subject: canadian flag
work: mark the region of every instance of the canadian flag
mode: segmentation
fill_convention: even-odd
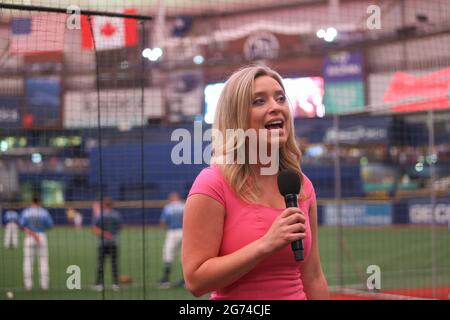
[[[95,40],[95,46],[97,50],[105,50],[114,49],[136,45],[138,40],[137,27],[137,19],[97,16],[91,16],[92,32],[89,24],[88,17],[83,15],[81,20],[82,30],[82,47],[85,49],[94,49],[94,38]],[[137,9],[126,9],[122,12],[126,14],[135,14]]]

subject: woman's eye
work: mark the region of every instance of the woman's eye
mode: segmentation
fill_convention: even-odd
[[[278,97],[277,100],[279,103],[284,103],[286,101],[286,97],[283,95],[282,95]]]
[[[259,99],[255,99],[253,102],[253,105],[258,106],[262,105],[264,104],[264,100],[260,98],[257,98]]]

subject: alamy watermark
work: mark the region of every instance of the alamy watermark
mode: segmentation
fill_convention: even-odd
[[[369,30],[372,30],[377,29],[377,30],[381,29],[381,8],[377,5],[371,5],[367,7],[367,13],[371,15],[366,19],[366,25]]]
[[[366,285],[368,290],[380,290],[381,288],[381,270],[379,266],[377,265],[370,265],[369,267],[368,265],[366,272],[367,274],[371,274],[367,279]]]
[[[171,159],[173,164],[201,164],[205,163],[222,164],[261,164],[261,175],[272,175],[277,173],[279,168],[279,130],[259,129],[250,128],[244,131],[243,129],[226,129],[225,134],[218,129],[212,128],[203,131],[203,127],[201,122],[195,122],[193,134],[187,129],[181,128],[174,130],[171,135],[171,141],[179,141],[171,150]],[[212,142],[203,149],[203,142]]]
[[[66,11],[68,15],[67,18],[66,25],[69,30],[77,30],[81,29],[81,14],[80,16],[81,11],[80,7],[75,5],[70,5],[67,9]]]
[[[81,288],[81,268],[77,265],[71,265],[67,267],[66,272],[66,273],[70,275],[67,279],[66,281],[66,285],[67,289],[72,290],[80,290]]]

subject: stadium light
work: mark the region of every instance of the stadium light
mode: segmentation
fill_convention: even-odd
[[[152,51],[150,48],[146,48],[142,51],[142,55],[144,58],[148,58],[150,55]]]
[[[325,37],[324,38],[325,41],[329,42],[333,42],[337,36],[338,34],[337,30],[335,29],[336,28],[331,27],[327,28]]]
[[[154,62],[161,58],[162,54],[163,56],[163,51],[161,48],[157,47],[152,49],[148,48],[144,49],[142,52],[142,56],[145,58],[149,59],[149,60]]]
[[[336,38],[338,34],[338,32],[335,28],[331,27],[327,28],[327,31],[326,31],[329,36],[333,38]]]
[[[42,162],[42,155],[39,153],[33,153],[31,157],[31,159],[33,163],[38,164]]]
[[[332,27],[328,27],[326,30],[322,29],[320,29],[316,32],[316,36],[321,39],[324,39],[324,41],[329,42],[333,42],[336,38],[338,34],[338,32],[336,28]]]
[[[194,55],[193,62],[198,65],[203,64],[204,60],[204,57],[201,55],[196,55],[195,57]]]
[[[324,29],[320,29],[316,32],[316,36],[321,39],[323,39],[325,37],[326,33],[326,31]]]

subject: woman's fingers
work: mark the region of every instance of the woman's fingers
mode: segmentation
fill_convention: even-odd
[[[304,214],[300,211],[295,211],[297,212],[294,212],[290,215],[284,218],[281,218],[289,225],[294,224],[299,222],[301,223],[305,223],[306,221]]]
[[[290,233],[304,233],[306,231],[306,227],[305,224],[301,223],[297,223],[290,225],[286,227],[286,231]]]

